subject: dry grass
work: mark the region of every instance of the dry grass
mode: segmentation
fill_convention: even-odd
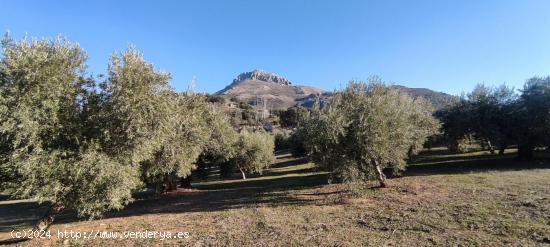
[[[19,243],[25,245],[121,246],[183,245],[202,246],[401,246],[427,245],[446,246],[541,246],[550,242],[550,165],[542,162],[531,164],[515,163],[512,159],[492,157],[504,164],[500,169],[489,164],[484,154],[471,154],[477,158],[458,156],[447,156],[442,160],[434,154],[431,159],[425,155],[401,177],[390,179],[390,187],[382,189],[351,189],[346,185],[326,185],[326,174],[316,170],[313,165],[288,157],[280,160],[266,175],[246,180],[213,181],[196,184],[195,190],[180,190],[155,199],[138,201],[123,211],[109,214],[104,219],[91,221],[75,221],[70,219],[54,224],[52,233],[60,229],[79,231],[101,230],[110,231],[187,231],[192,236],[188,239],[168,240],[151,239],[131,240],[93,240],[85,239],[66,241],[55,239],[39,241],[35,240]],[[455,158],[462,170],[456,173],[456,167],[434,169],[437,164],[451,166],[447,161]],[[465,162],[478,162],[483,169],[473,169]],[[1,237],[5,238],[8,227],[3,227]],[[517,164],[513,170],[511,164]]]

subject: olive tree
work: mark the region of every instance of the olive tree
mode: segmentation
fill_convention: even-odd
[[[203,109],[199,124],[204,128],[205,135],[201,143],[197,143],[194,145],[202,147],[200,154],[196,160],[196,165],[199,175],[206,176],[209,168],[212,166],[220,166],[220,170],[224,170],[224,165],[235,155],[235,143],[237,140],[237,133],[231,125],[229,116],[217,108],[212,104],[207,104]],[[191,176],[187,176],[181,180],[183,187],[190,187]],[[192,140],[188,143],[194,143]]]
[[[142,177],[148,184],[156,185],[157,192],[175,189],[177,178],[189,178],[192,172],[197,166],[198,157],[207,149],[211,152],[220,152],[220,138],[221,124],[226,120],[214,112],[213,105],[209,103],[206,95],[189,92],[177,93],[167,84],[170,78],[169,74],[156,70],[135,48],[131,47],[126,51],[112,57],[109,69],[109,76],[102,86],[103,90],[104,106],[106,114],[104,122],[108,131],[104,139],[111,152],[124,154],[125,162],[140,166]]]
[[[86,53],[77,45],[60,38],[53,40],[27,40],[15,41],[7,36],[1,41],[3,50],[0,65],[0,123],[1,157],[0,172],[2,173],[1,188],[15,197],[36,199],[40,202],[49,202],[50,207],[36,225],[34,229],[45,230],[58,214],[67,208],[74,209],[82,216],[96,217],[106,210],[119,209],[131,201],[131,191],[140,185],[136,167],[124,162],[114,153],[106,152],[102,142],[93,133],[87,110],[95,95],[93,80],[84,78],[85,72]]]
[[[502,154],[510,142],[511,136],[513,129],[511,126],[512,114],[510,106],[515,102],[515,95],[514,90],[504,85],[497,87],[488,87],[482,84],[478,84],[468,96],[468,101],[470,105],[470,124],[472,133],[476,139],[480,140],[483,146],[487,146],[493,154],[496,146]]]
[[[550,147],[550,77],[541,78],[535,77],[528,80],[525,84],[515,108],[515,117],[516,137],[518,145],[518,158],[527,160],[533,158],[533,152],[536,147]]]
[[[152,159],[153,155],[160,149],[167,133],[173,126],[170,118],[174,115],[175,97],[171,97],[172,90],[169,86],[170,74],[155,70],[152,64],[148,63],[140,52],[132,46],[127,50],[111,56],[108,69],[108,78],[100,84],[102,102],[98,123],[99,128],[103,130],[101,133],[106,151],[112,154],[119,154],[121,161],[136,166],[143,161]]]
[[[464,139],[474,139],[480,142],[483,147],[488,147],[493,154],[496,146],[499,150],[499,154],[503,154],[507,146],[516,142],[517,108],[517,96],[514,90],[504,85],[497,87],[488,87],[482,84],[478,84],[472,92],[455,104],[441,110],[437,114],[443,123],[443,132],[452,151],[463,151],[460,145]]]
[[[441,109],[435,113],[436,117],[441,121],[442,125],[443,139],[449,150],[456,152],[461,152],[465,151],[464,142],[468,140],[472,132],[472,123],[471,119],[472,115],[472,105],[465,98],[461,98],[459,101],[445,108]]]
[[[298,126],[301,121],[302,118],[308,114],[308,109],[302,106],[296,106],[294,107],[289,108],[286,110],[282,111],[279,113],[280,123],[281,127],[288,128],[294,128]]]
[[[406,94],[385,86],[378,78],[372,78],[369,84],[351,81],[344,90],[336,92],[323,109],[314,109],[298,130],[305,141],[305,146],[313,160],[331,172],[331,178],[346,182],[365,181],[375,177],[379,181],[381,186],[386,186],[385,177],[382,169],[389,168],[396,170],[404,170],[406,163],[406,158],[417,152],[429,136],[437,132],[440,123],[432,117],[432,110],[424,99],[414,99]]]
[[[170,102],[163,118],[159,120],[158,125],[162,127],[155,133],[160,142],[158,147],[154,152],[153,158],[143,163],[143,171],[145,177],[163,186],[163,190],[173,190],[176,186],[176,179],[181,177],[185,178],[190,176],[192,170],[196,169],[197,159],[206,147],[212,133],[211,128],[206,121],[209,116],[211,108],[204,95],[201,95],[190,92],[164,95],[164,99]]]
[[[240,171],[243,179],[246,179],[246,173],[256,172],[257,173],[261,173],[264,169],[269,167],[274,160],[274,137],[263,131],[254,131],[242,130],[239,134],[238,139],[235,145],[235,155],[231,160]]]

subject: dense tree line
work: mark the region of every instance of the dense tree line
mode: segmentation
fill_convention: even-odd
[[[493,88],[483,85],[479,85],[470,93],[465,96],[457,103],[436,113],[443,123],[442,129],[445,141],[451,150],[458,151],[464,151],[463,144],[468,140],[473,140],[488,148],[492,152],[498,150],[501,155],[507,147],[518,146],[518,156],[522,159],[532,159],[535,148],[546,148],[550,146],[550,77],[542,78],[535,77],[528,80],[519,94],[514,90],[504,85]]]
[[[178,93],[169,86],[170,74],[156,70],[133,46],[123,52],[113,54],[109,62],[107,75],[103,77],[88,76],[86,72],[86,53],[76,44],[60,38],[54,40],[38,39],[16,41],[7,36],[2,41],[3,52],[0,62],[0,186],[2,192],[20,198],[32,198],[50,205],[48,212],[36,224],[35,229],[45,229],[63,209],[75,209],[80,216],[97,217],[109,210],[122,208],[132,200],[133,192],[145,186],[153,186],[160,192],[174,188],[178,179],[189,178],[192,171],[204,164],[220,163],[235,159],[240,170],[259,172],[270,164],[273,158],[273,139],[262,133],[239,133],[232,128],[228,117],[216,109],[206,95],[189,92]]]

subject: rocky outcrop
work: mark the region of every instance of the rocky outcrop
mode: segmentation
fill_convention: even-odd
[[[236,83],[247,80],[256,80],[260,81],[276,83],[282,85],[288,85],[288,86],[292,85],[292,82],[285,78],[278,75],[261,70],[256,69],[256,70],[239,74],[233,81],[233,83]]]

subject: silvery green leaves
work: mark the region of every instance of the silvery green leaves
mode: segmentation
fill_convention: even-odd
[[[89,98],[95,89],[84,77],[86,54],[78,45],[59,38],[54,40],[38,39],[14,41],[7,36],[3,41],[3,55],[0,63],[1,89],[0,126],[2,138],[2,172],[9,172],[2,182],[2,187],[15,196],[49,202],[57,208],[74,208],[82,215],[94,217],[107,210],[121,208],[131,200],[131,191],[140,184],[135,168],[119,162],[116,157],[105,152],[100,140],[89,132],[92,117],[87,112],[91,107]],[[46,227],[50,222],[39,222],[38,227]],[[52,221],[53,217],[48,216],[40,221]]]
[[[27,40],[15,41],[6,36],[2,43],[3,53],[0,63],[0,161],[1,188],[12,195],[50,203],[51,209],[37,224],[37,228],[47,227],[62,210],[67,208],[74,209],[82,216],[97,217],[109,210],[122,208],[131,201],[133,191],[152,179],[161,178],[162,183],[172,183],[173,178],[188,176],[195,167],[199,155],[207,150],[213,153],[226,152],[225,144],[233,148],[236,134],[223,114],[215,111],[203,95],[191,92],[177,93],[169,86],[170,74],[155,69],[132,45],[126,51],[112,55],[108,68],[108,76],[100,83],[96,83],[96,78],[85,76],[86,53],[77,45],[60,38],[53,40]]]
[[[264,132],[263,130],[257,131],[251,131],[243,129],[239,134],[238,140],[236,144],[236,153],[232,160],[236,166],[241,172],[244,180],[246,177],[246,173],[262,173],[263,170],[269,167],[274,160],[274,137],[268,133]]]
[[[375,178],[384,185],[385,176],[382,171],[385,167],[397,170],[404,170],[408,156],[418,151],[429,135],[436,133],[439,127],[439,122],[432,117],[432,110],[430,105],[422,99],[414,99],[403,93],[385,86],[379,79],[373,77],[369,83],[351,81],[344,90],[335,92],[334,97],[321,109],[314,110],[303,122],[297,130],[301,135],[310,156],[313,160],[332,172],[333,179],[338,181],[359,182]]]

